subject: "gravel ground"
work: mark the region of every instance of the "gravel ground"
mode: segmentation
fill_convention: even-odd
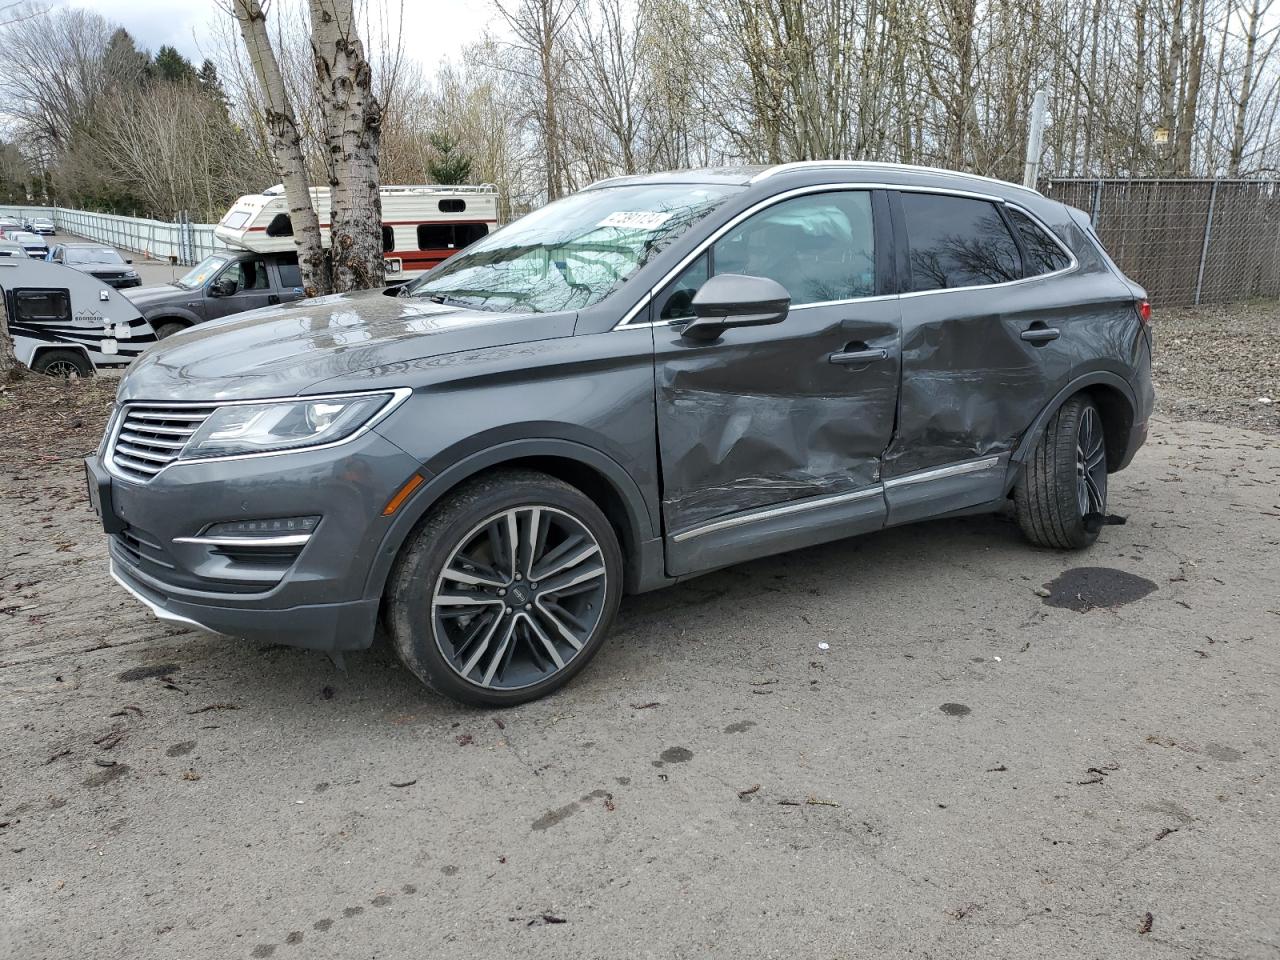
[[[1262,301],[1238,305],[1158,310],[1153,323],[1156,344],[1154,372],[1160,414],[1175,419],[1194,419],[1280,433],[1280,301]]]
[[[1262,958],[1280,956],[1280,797],[1280,604],[1280,446],[1266,432],[1160,418],[1131,469],[1113,479],[1110,509],[1129,518],[1084,555],[1029,549],[1003,516],[927,523],[746,564],[625,603],[613,638],[580,679],[555,697],[502,713],[472,710],[425,695],[383,646],[349,658],[345,673],[317,654],[194,634],[156,621],[106,577],[104,541],[85,505],[79,456],[96,444],[113,384],[27,382],[0,395],[0,953],[26,959],[599,957]],[[1248,401],[1234,378],[1180,372],[1178,390],[1223,389],[1222,417]],[[1213,340],[1247,339],[1247,323],[1217,318]]]

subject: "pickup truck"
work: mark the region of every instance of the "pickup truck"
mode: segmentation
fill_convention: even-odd
[[[192,325],[232,314],[302,298],[304,294],[296,253],[259,253],[227,249],[212,254],[182,277],[168,284],[136,288],[125,294],[149,322],[161,340]]]

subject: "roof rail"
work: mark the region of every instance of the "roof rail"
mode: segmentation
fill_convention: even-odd
[[[785,163],[772,166],[753,176],[750,182],[754,183],[773,176],[795,170],[830,167],[843,168],[895,168],[943,174],[997,184],[1006,187],[1012,187],[1040,196],[1038,191],[1013,182],[944,168],[889,162],[854,160],[809,160]]]

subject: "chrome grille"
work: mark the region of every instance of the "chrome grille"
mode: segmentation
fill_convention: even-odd
[[[176,459],[190,437],[216,409],[216,405],[194,406],[129,405],[125,407],[120,424],[113,437],[108,459],[118,472],[133,479],[145,482]]]

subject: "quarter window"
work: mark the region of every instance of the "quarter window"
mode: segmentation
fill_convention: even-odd
[[[277,269],[280,281],[282,287],[302,287],[302,282],[300,268],[297,262],[281,262],[277,263]]]
[[[698,258],[665,290],[657,316],[664,321],[692,318],[692,299],[710,274],[741,274],[772,278],[788,290],[793,306],[866,297],[875,294],[874,235],[870,192],[864,191],[838,191],[794,198],[767,208],[737,225],[713,245],[711,252]]]
[[[1071,262],[1070,258],[1058,243],[1026,215],[1014,208],[1005,208],[1021,242],[1025,257],[1025,276],[1031,277],[1053,272],[1067,268]]]
[[[919,291],[988,285],[1019,279],[1022,275],[1021,257],[1017,245],[995,206],[990,202],[946,195],[922,193],[901,193],[901,199],[910,251],[910,291]]]

